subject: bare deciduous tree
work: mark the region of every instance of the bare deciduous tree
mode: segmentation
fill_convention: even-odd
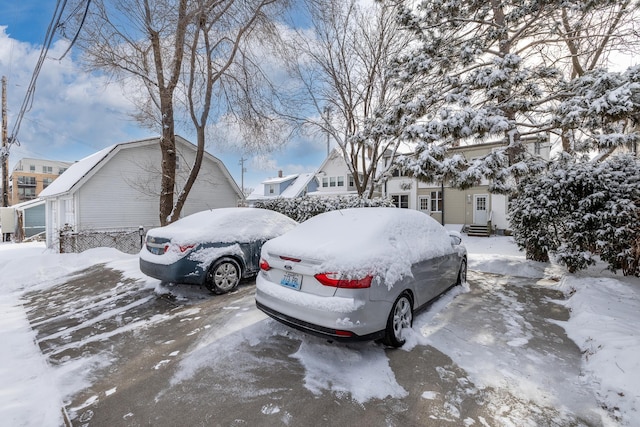
[[[409,43],[408,33],[400,31],[396,18],[397,12],[393,5],[381,3],[368,4],[355,0],[305,0],[305,4],[311,18],[311,27],[300,30],[293,37],[289,37],[284,51],[292,74],[300,84],[297,95],[299,103],[293,104],[302,112],[315,112],[315,117],[306,117],[292,112],[292,117],[304,124],[313,126],[330,135],[332,140],[336,142],[344,157],[359,195],[371,197],[376,187],[384,178],[385,166],[382,160],[385,156],[393,160],[401,141],[397,136],[389,136],[390,132],[381,132],[382,123],[386,116],[397,113],[393,106],[401,99],[417,93],[425,87],[395,85],[396,79],[393,61]]]
[[[81,41],[88,67],[111,73],[117,79],[132,84],[138,83],[145,90],[132,94],[139,107],[134,116],[141,123],[152,128],[161,128],[160,146],[162,154],[160,199],[159,206],[160,223],[164,225],[178,219],[200,169],[205,148],[205,133],[214,96],[225,93],[233,85],[242,86],[246,81],[233,77],[232,65],[242,71],[244,58],[240,48],[258,22],[269,23],[264,9],[283,0],[94,0],[92,11],[87,20]],[[176,155],[175,136],[176,122],[180,116],[179,108],[184,108],[197,133],[197,154],[184,186],[178,187],[176,181]],[[214,106],[219,110],[233,111],[229,103],[235,100],[227,96],[216,96],[216,100],[223,104]],[[227,86],[222,85],[226,78]]]

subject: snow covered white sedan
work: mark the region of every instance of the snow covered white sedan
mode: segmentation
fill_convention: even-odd
[[[447,230],[429,216],[416,210],[389,208],[357,208],[324,213],[304,222],[294,229],[266,243],[262,249],[261,270],[256,279],[256,303],[258,308],[280,322],[304,331],[342,341],[382,339],[385,344],[396,347],[404,345],[403,329],[411,327],[414,311],[439,296],[454,285],[466,281],[467,253],[458,233],[449,234]]]
[[[147,232],[145,245],[140,252],[140,269],[145,275],[167,282],[204,285],[213,293],[220,294],[233,290],[243,278],[255,275],[259,269],[260,253],[263,243],[288,231],[297,226],[297,222],[281,214],[269,210],[253,208],[221,208],[195,213],[166,226],[152,229]]]

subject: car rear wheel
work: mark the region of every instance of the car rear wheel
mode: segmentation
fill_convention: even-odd
[[[467,280],[467,263],[466,259],[463,259],[461,263],[460,269],[459,271],[457,280],[456,285],[460,285],[466,282]]]
[[[205,284],[208,290],[216,294],[224,294],[236,288],[240,281],[241,275],[241,270],[239,265],[233,258],[221,258],[212,265],[208,272]]]
[[[405,343],[406,339],[403,335],[404,334],[403,329],[412,327],[413,311],[411,299],[407,293],[403,293],[397,298],[389,315],[385,332],[385,336],[383,340],[384,344],[394,347],[400,347]]]

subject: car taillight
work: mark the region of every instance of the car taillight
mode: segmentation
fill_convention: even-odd
[[[327,286],[341,288],[369,288],[371,284],[373,276],[369,275],[358,279],[344,279],[341,274],[337,273],[321,273],[314,276],[322,285]]]
[[[182,253],[186,252],[195,247],[195,245],[194,244],[191,244],[187,245],[175,245],[176,248]],[[170,250],[171,246],[171,244],[165,244],[164,249],[164,253],[166,253]]]
[[[260,262],[259,266],[261,270],[267,271],[271,269],[271,268],[269,264],[265,259],[261,259]]]

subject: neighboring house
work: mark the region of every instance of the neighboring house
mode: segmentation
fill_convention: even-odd
[[[316,175],[319,185],[317,191],[312,194],[314,195],[324,196],[337,195],[357,194],[357,190],[355,184],[354,179],[340,150],[333,149],[318,169]],[[381,189],[375,189],[373,196],[377,197],[381,195]]]
[[[45,201],[39,198],[14,205],[11,208],[15,209],[16,215],[16,230],[15,235],[17,241],[21,241],[36,238],[44,238],[46,220],[45,209]]]
[[[59,240],[61,230],[74,232],[95,231],[132,230],[136,233],[140,227],[149,228],[159,226],[159,202],[161,153],[158,138],[142,140],[112,145],[74,164],[39,195],[46,203],[46,241],[48,247],[53,248]],[[243,198],[242,192],[222,162],[212,155],[205,153],[200,172],[182,211],[183,216],[207,209],[238,206]],[[176,135],[177,160],[176,183],[176,199],[183,186],[196,153],[196,146]]]
[[[45,202],[41,199],[34,199],[7,207],[0,207],[0,228],[2,228],[2,233],[3,241],[11,240],[17,242],[21,242],[26,239],[44,238],[45,224]]]
[[[459,190],[451,187],[446,183],[423,183],[395,171],[393,177],[386,181],[384,195],[393,199],[397,207],[420,210],[430,215],[444,225],[459,225],[471,234],[485,235],[489,232],[503,232],[509,228],[508,217],[508,199],[506,195],[493,194],[489,192],[489,181],[483,181],[466,190]],[[468,161],[486,155],[496,148],[504,147],[504,143],[497,142],[456,147],[449,150],[451,154],[462,154]],[[526,144],[527,151],[548,160],[550,156],[550,143],[533,141]]]
[[[316,191],[318,186],[314,173],[295,174],[284,176],[282,171],[278,171],[278,177],[265,180],[261,184],[246,200],[250,203],[259,200],[281,197],[284,198],[291,198],[300,197]]]
[[[17,163],[12,172],[11,177],[10,199],[9,204],[11,205],[34,199],[69,167],[73,163],[67,162],[46,160],[42,159],[23,158]]]

